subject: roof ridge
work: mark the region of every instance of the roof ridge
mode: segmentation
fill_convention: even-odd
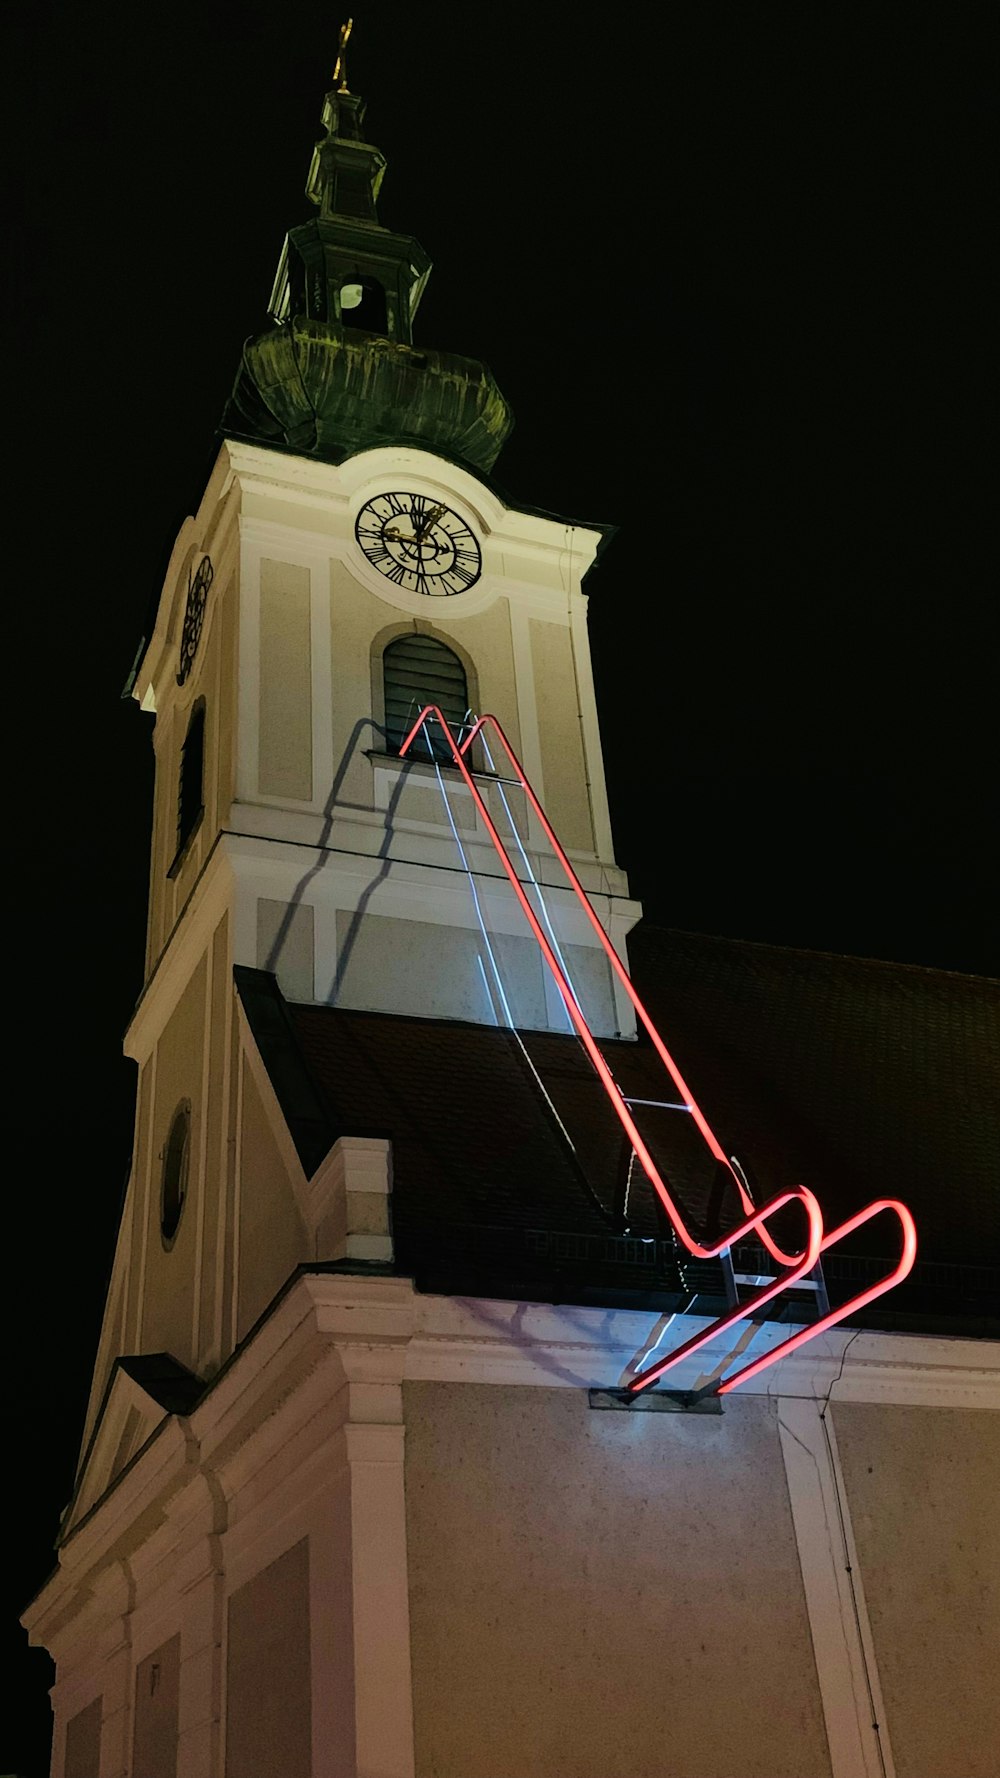
[[[816,947],[798,946],[689,929],[671,927],[645,919],[632,931],[641,938],[643,931],[657,931],[673,937],[702,939],[747,950],[766,951],[780,954],[851,962],[881,968],[933,976],[943,976],[1000,987],[1000,977],[899,960],[869,956],[851,952],[828,951]]]

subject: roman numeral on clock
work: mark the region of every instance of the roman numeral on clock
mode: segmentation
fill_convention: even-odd
[[[374,495],[359,512],[355,521],[355,539],[368,560],[392,585],[428,596],[460,593],[475,584],[483,568],[477,537],[463,518],[431,495],[395,490]]]

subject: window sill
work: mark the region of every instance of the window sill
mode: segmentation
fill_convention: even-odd
[[[461,772],[454,763],[443,760],[435,763],[424,758],[401,755],[368,748],[364,753],[374,766],[384,769],[393,766],[436,780],[437,769],[450,774],[459,782],[463,781]],[[502,781],[499,774],[478,769],[469,765],[470,774],[474,779],[495,782],[510,782],[509,778]]]

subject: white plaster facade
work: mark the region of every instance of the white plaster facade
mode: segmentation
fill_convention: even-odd
[[[676,1773],[687,1778],[819,1778],[987,1778],[994,1750],[988,1645],[922,1646],[926,1623],[913,1620],[904,1654],[917,1684],[961,1671],[978,1704],[972,1732],[942,1694],[928,1699],[927,1712],[941,1722],[942,1765],[913,1757],[912,1707],[882,1688],[877,1596],[872,1600],[838,1445],[857,1405],[909,1414],[909,1434],[892,1448],[892,1470],[905,1460],[915,1424],[959,1414],[969,1475],[983,1487],[997,1455],[1000,1357],[989,1344],[836,1332],[785,1361],[726,1405],[726,1416],[597,1413],[583,1391],[618,1377],[653,1330],[650,1315],[419,1297],[406,1280],[305,1275],[289,1290],[187,1420],[163,1416],[114,1485],[79,1519],[62,1545],[59,1570],[29,1612],[31,1635],[52,1649],[58,1665],[54,1775],[63,1778],[68,1724],[101,1697],[100,1778],[151,1778],[130,1765],[136,1672],[179,1634],[176,1778],[262,1778],[282,1767],[237,1768],[226,1758],[229,1602],[307,1543],[309,1692],[293,1701],[309,1717],[308,1763],[288,1763],[287,1778],[406,1778],[463,1771],[617,1778]],[[486,1672],[499,1711],[488,1721],[463,1719],[464,1674],[485,1651],[462,1638],[482,1626],[496,1597],[521,1599],[525,1659],[551,1678],[556,1667],[545,1618],[554,1596],[571,1613],[588,1570],[555,1595],[546,1552],[609,1457],[627,1465],[632,1490],[588,1506],[591,1527],[610,1517],[620,1538],[643,1495],[642,1538],[623,1542],[595,1629],[615,1694],[599,1704],[569,1673],[551,1702],[562,1748],[523,1761],[525,1728],[502,1650]],[[472,1497],[489,1580],[486,1604],[470,1585],[443,1631],[454,1656],[443,1677],[426,1658],[435,1570],[454,1573],[449,1523],[420,1516],[422,1483],[449,1486],[482,1431],[489,1440],[491,1391],[505,1414],[522,1404],[537,1435],[530,1451],[508,1446],[493,1487],[544,1474],[517,1528],[523,1572],[519,1594],[489,1563],[494,1497]],[[466,1399],[464,1448],[449,1447],[448,1412],[438,1416],[450,1462],[407,1466],[407,1446],[435,1410]],[[973,1526],[984,1562],[995,1537],[983,1496],[942,1516],[937,1530],[946,1557]],[[697,1653],[697,1595],[689,1598],[690,1575],[712,1574],[725,1536],[723,1577],[732,1597],[710,1593],[703,1609],[715,1629],[707,1659]],[[646,1664],[622,1669],[615,1644],[631,1633],[646,1571]],[[551,1464],[567,1409],[577,1430],[579,1465],[567,1474]],[[656,1597],[673,1571],[675,1590],[665,1629],[654,1635]],[[765,1475],[743,1461],[762,1438],[779,1469]],[[773,1720],[765,1735],[747,1734],[751,1699]],[[443,1736],[436,1718],[443,1688],[459,1730]],[[285,1723],[291,1700],[275,1680],[273,1715]],[[736,1556],[760,1539],[760,1520],[768,1535],[748,1568]],[[889,1521],[903,1519],[890,1483],[882,1507]],[[707,1373],[727,1359],[721,1349],[704,1359]],[[957,1448],[949,1426],[940,1450]]]
[[[484,986],[477,909],[441,791],[444,785],[491,937],[503,949],[508,990],[520,1025],[566,1029],[566,1016],[457,771],[395,761],[382,740],[382,650],[413,628],[435,635],[464,662],[471,704],[500,717],[619,954],[639,913],[615,864],[581,584],[600,543],[598,532],[508,509],[478,479],[426,452],[402,449],[368,451],[336,467],[229,441],[223,448],[198,514],[182,528],[168,569],[157,622],[134,692],[156,719],[157,784],[151,881],[147,987],[139,1020],[161,1026],[172,980],[189,972],[178,962],[199,903],[225,904],[231,913],[231,961],[274,969],[290,999],[494,1023],[500,1015]],[[483,573],[474,587],[451,597],[428,598],[389,583],[366,559],[353,537],[356,514],[375,494],[400,487],[445,502],[472,526],[483,551]],[[601,1033],[633,1035],[634,1015],[548,849],[513,790],[507,796],[582,997]],[[205,815],[180,862],[175,861],[177,792],[181,750],[191,713],[202,699],[206,709]],[[194,669],[182,688],[175,681],[189,575],[206,553],[215,572]],[[491,813],[506,830],[499,789],[488,785]],[[144,1041],[133,1027],[130,1054]]]

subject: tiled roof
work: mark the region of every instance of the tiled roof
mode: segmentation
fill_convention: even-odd
[[[771,1189],[786,1181],[763,1171],[772,1139],[779,1133],[795,1175],[815,1188],[830,1220],[834,1210],[846,1215],[877,1196],[894,1195],[909,1203],[919,1220],[923,1256],[943,1261],[1000,1260],[1000,982],[936,970],[670,931],[641,925],[630,939],[630,967],[659,1027],[672,1043],[709,1115]]]
[[[829,1226],[878,1196],[900,1196],[914,1211],[921,1240],[917,1282],[885,1302],[894,1315],[907,1306],[982,1322],[1000,1296],[1000,985],[977,978],[642,926],[630,938],[632,977],[721,1141],[748,1168],[758,1202],[799,1181],[815,1189]],[[638,1166],[624,1200],[629,1155],[615,1118],[578,1042],[573,1038],[297,1004],[283,1015],[331,1140],[340,1134],[387,1134],[394,1144],[393,1216],[398,1267],[431,1288],[477,1288],[610,1301],[636,1290],[718,1292],[717,1268],[683,1264]],[[643,1110],[639,1124],[696,1230],[709,1212],[715,1169],[689,1115]],[[608,1042],[602,1048],[623,1090],[637,1098],[672,1099],[674,1091],[648,1043]],[[897,1233],[887,1217],[854,1238],[853,1255],[893,1254]],[[833,1299],[852,1294],[851,1267],[830,1261],[828,1271]],[[283,1103],[278,1068],[264,1054]]]

